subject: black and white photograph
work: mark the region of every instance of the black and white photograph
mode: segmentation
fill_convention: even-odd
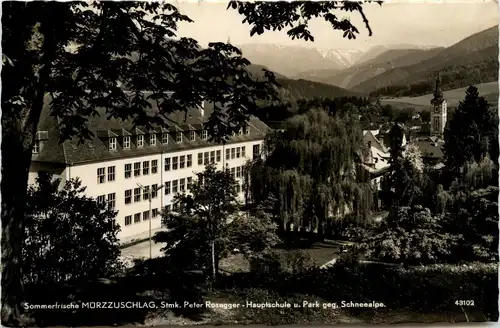
[[[266,325],[461,324],[499,321],[499,111],[499,4],[497,0],[291,1],[104,1],[2,1],[1,6],[1,138],[1,322],[4,327],[70,327]]]

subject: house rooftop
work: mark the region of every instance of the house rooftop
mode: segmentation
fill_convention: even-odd
[[[205,102],[203,112],[197,108],[189,108],[186,112],[182,111],[169,114],[162,118],[163,124],[152,129],[134,125],[132,121],[113,118],[108,118],[104,108],[96,108],[98,115],[94,117],[88,117],[88,127],[95,135],[81,145],[76,138],[59,143],[60,132],[58,119],[50,114],[50,99],[47,95],[38,126],[38,131],[46,131],[48,136],[38,154],[33,154],[32,161],[37,162],[48,162],[58,164],[75,164],[87,162],[112,160],[123,158],[173,152],[190,149],[212,146],[216,144],[202,138],[201,133],[203,126],[208,120],[213,111],[213,105]],[[263,139],[271,129],[256,117],[251,116],[248,123],[248,133],[237,134],[229,138],[227,144]],[[150,101],[151,108],[147,110],[149,114],[157,113],[158,109],[155,101]],[[144,135],[144,146],[138,148],[136,144],[137,135]],[[116,138],[116,150],[109,150],[109,138]],[[124,137],[130,137],[130,149],[125,149],[122,142]],[[151,134],[156,135],[156,144],[151,146],[148,142]],[[189,141],[189,130],[198,133],[194,141]],[[176,143],[175,137],[178,132],[183,133],[182,142]],[[161,142],[164,135],[167,139],[168,143]]]

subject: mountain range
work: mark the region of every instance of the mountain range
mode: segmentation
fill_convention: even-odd
[[[443,88],[456,88],[472,84],[490,82],[498,80],[498,25],[470,36],[457,43],[438,52],[433,56],[425,59],[419,58],[413,64],[396,67],[364,81],[350,88],[359,92],[375,92],[383,95],[385,90],[392,94],[395,89],[412,89],[412,85],[417,89],[430,83],[432,85],[438,72],[442,74]],[[429,90],[420,90],[416,93],[425,93]],[[404,93],[400,95],[410,95]]]
[[[292,79],[307,80],[339,87],[337,91],[347,89],[363,94],[371,93],[376,96],[407,96],[427,93],[433,86],[437,72],[441,73],[445,90],[470,85],[498,80],[498,25],[488,29],[470,36],[449,47],[422,47],[407,45],[376,46],[365,52],[357,50],[331,50],[289,46],[261,45],[256,44],[239,46],[242,50],[244,56],[253,63],[262,65],[279,74]]]

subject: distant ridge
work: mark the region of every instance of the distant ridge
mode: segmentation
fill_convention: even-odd
[[[488,29],[472,35],[441,51],[434,56],[415,64],[392,69],[352,87],[352,90],[360,92],[372,92],[376,95],[388,95],[397,96],[423,94],[427,93],[432,86],[432,82],[437,72],[441,72],[443,81],[443,87],[449,89],[459,88],[471,84],[490,82],[498,80],[498,24]]]

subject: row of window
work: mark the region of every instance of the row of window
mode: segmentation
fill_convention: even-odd
[[[236,167],[232,167],[230,170],[231,174],[233,178],[234,179],[238,178],[242,178],[243,177],[245,173],[245,169],[244,166],[240,166]]]
[[[107,193],[107,198],[106,200],[106,195],[101,195],[97,197],[97,200],[99,203],[103,203],[107,201],[107,203],[112,207],[110,208],[115,208],[116,204],[116,193],[109,193],[108,195]]]
[[[132,137],[128,136],[124,136],[122,139],[122,145],[123,149],[130,149],[131,145]],[[145,143],[145,135],[137,135],[135,138],[136,143],[136,147],[140,148],[144,147]],[[111,137],[113,138],[109,138],[109,151],[117,150],[118,141],[116,137]],[[157,134],[149,134],[149,146],[153,146],[153,147],[157,145]],[[168,145],[169,133],[161,133],[161,144]],[[175,143],[182,143],[183,139],[183,132],[176,132],[175,137]],[[196,139],[196,131],[190,130],[188,136],[189,141],[194,142]],[[207,130],[201,130],[201,140],[208,140],[208,134]],[[248,126],[244,132],[242,128],[238,133],[240,135],[247,134],[245,135],[250,135],[250,130]],[[233,133],[233,136],[236,136],[236,133]]]
[[[165,187],[164,185],[165,191],[165,195],[168,195],[172,193],[175,193],[184,191],[189,188],[189,187],[192,182],[192,177],[186,177],[188,178],[183,178],[165,182]]]
[[[142,213],[137,213],[133,215],[133,222],[132,219],[132,215],[126,216],[125,217],[125,226],[128,226],[132,224],[132,222],[135,223],[140,223],[141,221],[141,214],[142,214],[142,221],[148,221],[150,218],[155,219],[159,216],[159,213],[157,208],[153,209],[152,209],[151,214],[150,211],[146,211],[142,212]]]
[[[144,175],[155,174],[158,172],[158,160],[152,160],[151,162],[149,161],[143,161],[142,164],[142,171],[141,168],[141,162],[137,162],[133,163],[133,172],[135,177],[141,176],[141,171],[143,176]],[[124,176],[126,179],[131,178],[132,174],[132,163],[129,163],[124,165]]]
[[[115,181],[115,166],[111,166],[107,167],[107,176],[106,173],[106,169],[105,167],[99,168],[97,170],[97,183],[100,184],[105,183],[107,177],[107,181],[110,182]]]
[[[150,186],[144,186],[132,189],[125,190],[125,204],[131,204],[132,202],[132,198],[134,203],[139,202],[142,200],[149,200],[149,196],[151,195],[151,199],[157,198],[158,196],[158,184],[154,184]],[[132,196],[132,190],[133,192],[133,199]]]
[[[125,226],[129,226],[133,223],[141,223],[141,213],[137,213],[133,215],[125,216]],[[166,211],[168,212],[172,210],[175,211],[179,208],[178,203],[173,203],[175,204],[165,206]],[[170,192],[170,187],[168,187],[169,193],[171,192],[176,192],[176,190],[174,191],[174,185],[177,189],[177,180],[173,180],[172,182],[167,182],[166,185],[172,186],[172,190]],[[150,217],[150,212],[145,210],[142,214],[142,221],[148,221]],[[156,209],[152,209],[151,214],[152,219],[158,218],[159,214],[157,207]],[[235,191],[238,193],[243,190],[241,186],[238,182],[235,187]],[[192,179],[191,177],[186,178],[189,184]],[[179,179],[179,181],[186,180],[184,179]],[[167,191],[167,187],[165,187],[166,192]],[[179,185],[182,185],[181,181]],[[131,220],[133,216],[133,221]]]
[[[132,177],[132,171],[134,177],[138,177],[144,175],[154,174],[158,173],[158,160],[147,161],[124,164],[124,177],[127,179]],[[191,154],[188,155],[176,156],[165,158],[164,163],[164,171],[177,170],[192,167],[193,158]],[[198,153],[198,165],[204,165],[221,161],[221,150],[215,150],[217,151],[203,152]],[[108,182],[115,181],[115,166],[108,166],[106,172],[106,167],[98,168],[97,171],[97,180],[98,184],[106,183],[106,178]],[[226,149],[226,160],[228,160],[246,157],[246,146],[236,147]],[[260,145],[253,145],[253,158],[255,159],[260,156]]]

